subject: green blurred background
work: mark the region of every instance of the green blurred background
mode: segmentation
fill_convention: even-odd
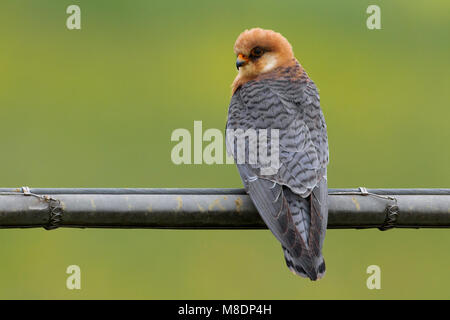
[[[450,187],[450,107],[450,1],[368,1],[364,0],[324,1],[107,1],[46,0],[32,1],[1,0],[0,9],[0,81],[1,135],[0,187],[242,187],[234,165],[174,165],[170,160],[170,152],[175,143],[170,141],[171,132],[177,128],[193,129],[193,120],[203,120],[203,128],[224,128],[230,95],[230,85],[236,74],[233,44],[240,31],[255,26],[277,30],[289,39],[298,58],[321,90],[321,101],[328,125],[330,146],[329,187],[433,188]],[[324,249],[328,271],[323,281],[313,282],[293,276],[286,267],[280,246],[269,231],[87,230],[59,229],[52,232],[37,230],[0,230],[0,298],[111,298],[115,299],[202,298],[296,299],[301,298],[450,298],[450,230],[396,230],[385,232],[374,230],[329,230]],[[369,31],[366,27],[366,9],[370,3],[381,5],[382,30]],[[66,9],[71,3],[81,6],[82,30],[69,31],[66,27]],[[80,265],[82,274],[82,289],[70,291],[65,286],[67,265]],[[380,265],[382,272],[382,290],[368,290],[366,268],[373,264]]]

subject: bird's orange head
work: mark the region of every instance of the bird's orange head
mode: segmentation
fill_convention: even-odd
[[[237,39],[234,46],[234,51],[237,57],[236,66],[239,72],[233,84],[233,92],[241,85],[248,81],[252,80],[262,74],[267,73],[281,66],[288,66],[296,62],[290,43],[279,33],[269,30],[258,28],[243,31]]]

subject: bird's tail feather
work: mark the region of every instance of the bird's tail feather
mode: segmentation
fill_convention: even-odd
[[[304,278],[309,278],[314,281],[323,278],[326,272],[326,268],[324,259],[322,255],[313,259],[315,260],[310,262],[312,263],[305,264],[305,259],[301,260],[294,258],[286,248],[282,246],[284,254],[287,267],[291,270],[294,274]]]

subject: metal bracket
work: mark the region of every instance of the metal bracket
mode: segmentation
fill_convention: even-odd
[[[47,196],[45,198],[49,205],[49,220],[47,225],[42,227],[47,230],[53,230],[59,227],[60,223],[61,223],[62,219],[63,208],[59,200],[54,199]]]
[[[386,209],[386,218],[383,224],[378,228],[380,231],[384,231],[389,230],[393,228],[395,228],[399,212],[399,207],[396,205],[388,205]]]
[[[358,187],[359,191],[355,192],[337,192],[329,193],[329,195],[349,195],[354,194],[352,195],[370,196],[387,200],[394,201],[394,204],[388,204],[386,207],[386,216],[385,220],[382,225],[377,228],[381,231],[391,230],[389,229],[395,228],[399,213],[399,208],[397,204],[397,199],[394,197],[382,195],[377,194],[369,192],[365,187]]]
[[[25,196],[29,196],[31,195],[30,188],[26,186],[25,186],[21,188],[22,191]]]
[[[16,195],[32,196],[37,198],[48,203],[49,217],[48,224],[42,227],[47,230],[52,230],[58,228],[62,220],[63,208],[60,201],[49,196],[45,195],[45,196],[32,193],[29,187],[24,186],[20,189],[23,193],[3,193],[1,194]]]

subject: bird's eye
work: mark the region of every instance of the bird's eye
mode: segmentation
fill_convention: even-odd
[[[265,52],[264,51],[263,49],[259,47],[254,47],[256,48],[253,48],[251,52],[251,56],[258,57],[263,56],[261,55]]]

